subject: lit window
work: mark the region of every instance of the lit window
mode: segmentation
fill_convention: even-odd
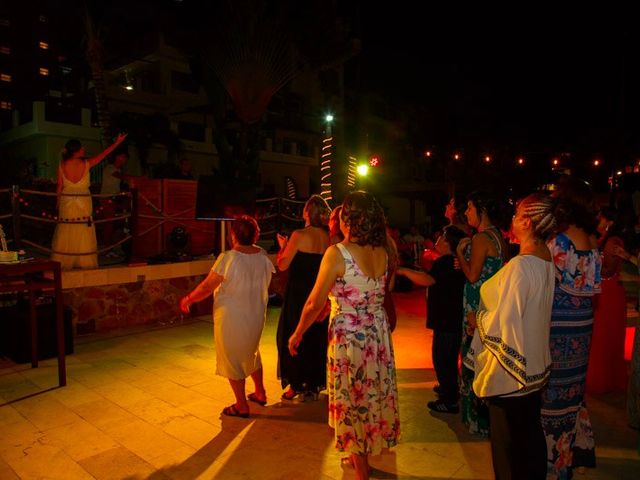
[[[39,21],[42,23],[47,23],[48,19],[49,18],[45,15],[40,15],[39,17]]]
[[[49,48],[49,44],[47,42],[41,41],[39,43],[39,48],[45,50],[47,50]]]
[[[9,101],[0,101],[0,110],[11,110],[12,106],[12,103]]]
[[[11,82],[12,80],[12,76],[9,74],[4,73],[0,73],[0,81],[7,82]]]
[[[49,74],[49,69],[44,67],[40,67],[39,70],[39,74],[43,76],[48,76]]]

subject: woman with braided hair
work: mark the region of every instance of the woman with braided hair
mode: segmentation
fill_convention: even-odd
[[[520,252],[480,287],[480,303],[476,318],[477,326],[465,362],[474,372],[473,388],[478,398],[484,398],[489,407],[490,433],[494,471],[497,479],[529,479],[544,480],[546,476],[546,443],[540,420],[541,392],[549,376],[551,361],[549,346],[549,336],[555,277],[552,258],[545,241],[554,231],[556,222],[552,212],[552,201],[547,195],[533,194],[519,202],[512,223],[513,232],[520,242]]]

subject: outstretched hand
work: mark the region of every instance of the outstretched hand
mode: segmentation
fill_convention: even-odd
[[[186,296],[181,298],[180,302],[179,303],[179,307],[182,313],[186,314],[190,313],[190,308],[192,304],[191,303],[189,299],[189,295]]]
[[[296,356],[298,352],[297,353],[297,349],[302,339],[302,337],[295,332],[294,332],[289,339],[288,344],[288,348],[291,356]]]
[[[279,233],[277,233],[276,238],[277,236],[277,241],[281,250],[285,248],[288,241],[288,237]]]

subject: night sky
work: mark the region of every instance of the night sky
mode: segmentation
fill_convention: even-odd
[[[362,51],[357,61],[359,77],[355,83],[356,88],[377,91],[400,105],[410,105],[420,112],[415,130],[423,132],[425,145],[441,145],[447,148],[470,146],[488,150],[508,149],[515,152],[552,154],[569,151],[587,157],[599,156],[620,161],[640,157],[640,97],[637,91],[640,80],[638,64],[640,35],[631,22],[635,17],[629,12],[601,6],[596,10],[561,10],[537,6],[527,11],[491,11],[484,8],[471,11],[459,5],[446,9],[432,7],[431,2],[399,0],[392,2],[341,0],[335,3],[337,10],[350,20],[353,36],[362,39]],[[126,53],[148,26],[159,22],[170,28],[177,17],[189,26],[189,13],[197,2],[190,0],[127,1],[113,0],[107,2],[88,1],[97,15],[111,25],[104,25],[108,39]],[[69,0],[67,24],[63,26],[67,38],[82,36],[80,0]],[[193,19],[194,24],[206,25],[207,16]],[[168,8],[169,15],[161,15],[159,5]]]
[[[424,108],[436,116],[431,128],[434,143],[439,140],[453,144],[468,141],[482,141],[489,147],[509,144],[516,149],[536,151],[578,151],[598,153],[631,152],[639,146],[634,133],[638,126],[638,36],[636,29],[628,28],[625,13],[606,10],[562,12],[555,10],[522,13],[502,12],[493,14],[487,11],[471,12],[432,11],[421,9],[414,3],[400,1],[394,9],[363,9],[361,24],[364,40],[363,55],[367,66],[363,84]]]

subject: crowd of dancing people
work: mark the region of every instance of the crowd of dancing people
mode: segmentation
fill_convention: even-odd
[[[428,408],[436,414],[459,414],[471,433],[490,438],[494,471],[497,479],[570,479],[575,469],[595,467],[595,443],[584,394],[629,389],[630,425],[638,427],[638,358],[630,379],[623,354],[626,323],[626,297],[619,281],[623,263],[638,258],[634,227],[623,223],[614,208],[597,206],[588,183],[566,176],[551,193],[536,192],[512,202],[510,226],[502,222],[508,206],[490,192],[474,192],[466,198],[454,197],[446,208],[447,225],[435,243],[436,258],[428,272],[401,265],[396,244],[379,202],[368,192],[351,192],[333,212],[321,197],[312,195],[303,209],[304,227],[278,239],[277,268],[289,274],[277,331],[278,375],[282,385],[281,401],[315,399],[326,388],[328,400],[328,421],[335,434],[335,448],[347,454],[343,465],[355,468],[356,478],[369,479],[369,458],[397,444],[401,434],[392,332],[396,314],[388,291],[393,275],[430,288],[427,300],[427,327],[433,330],[432,356],[437,380],[437,400],[428,402]],[[254,218],[243,217],[231,223],[232,249],[219,255],[208,277],[180,302],[184,311],[213,293],[217,373],[228,379],[236,401],[221,412],[226,416],[249,417],[251,403],[268,404],[263,382],[259,343],[266,316],[269,283],[275,270],[264,250],[254,244],[260,231]],[[246,396],[245,378],[252,377],[255,390]]]

